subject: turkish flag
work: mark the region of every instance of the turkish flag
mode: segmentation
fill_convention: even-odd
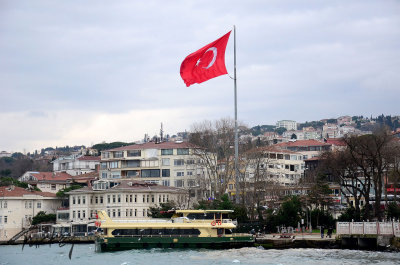
[[[229,32],[223,36],[215,41],[207,45],[195,52],[187,56],[182,63],[180,70],[180,74],[187,87],[193,84],[197,83],[201,83],[215,77],[222,75],[227,74],[227,71],[225,65],[225,52],[228,40],[231,32]]]

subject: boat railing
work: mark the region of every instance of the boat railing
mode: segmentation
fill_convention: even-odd
[[[247,236],[251,236],[251,234],[245,233],[234,233],[225,235],[223,236],[228,237],[234,236],[232,237]]]
[[[130,219],[132,220],[113,220],[113,222],[120,223],[172,223],[172,220],[168,219],[148,219],[134,220]]]
[[[200,237],[197,235],[114,235],[114,237],[154,237],[158,238],[163,237],[163,238],[178,237]]]

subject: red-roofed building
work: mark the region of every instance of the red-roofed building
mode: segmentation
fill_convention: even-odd
[[[54,193],[46,192],[40,192],[17,187],[12,185],[10,186],[0,186],[0,241],[4,241],[8,240],[23,229],[29,227],[32,219],[38,212],[43,211],[48,214],[52,213],[56,213],[56,209],[61,205],[61,201]]]
[[[18,180],[29,184],[38,188],[42,191],[47,192],[56,193],[60,190],[70,186],[72,182],[72,176],[66,173],[62,172],[44,172],[28,171],[23,174]]]
[[[326,142],[311,139],[309,140],[298,140],[286,142],[274,145],[280,148],[296,152],[300,152],[305,155],[304,156],[304,160],[305,159],[311,158],[317,156],[322,152],[331,150],[333,144],[325,143]]]
[[[327,140],[326,138],[326,143],[332,145],[332,150],[342,150],[346,148],[346,142],[341,138],[328,138]]]

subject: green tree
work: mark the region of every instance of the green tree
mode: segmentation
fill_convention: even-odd
[[[298,197],[296,196],[290,196],[286,198],[286,199],[282,204],[276,216],[277,225],[281,225],[288,226],[297,227],[297,223],[301,221],[302,211],[301,203]]]
[[[280,135],[282,135],[286,130],[287,132],[287,129],[283,127],[278,127],[280,128],[276,128],[275,131],[277,133]]]
[[[396,204],[398,203],[392,202],[388,205],[386,212],[386,219],[388,220],[395,219],[399,219],[400,217],[400,206]]]
[[[149,216],[153,218],[171,218],[173,214],[172,212],[167,212],[176,208],[176,204],[172,201],[169,201],[165,203],[161,203],[159,207],[150,207],[149,209],[150,211]]]
[[[47,214],[45,213],[47,212],[41,211],[34,217],[33,217],[32,221],[32,225],[40,224],[41,223],[55,223],[56,219],[56,214]]]

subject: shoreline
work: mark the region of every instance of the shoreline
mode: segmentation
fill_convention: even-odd
[[[280,249],[303,248],[326,249],[350,249],[359,250],[382,251],[400,251],[400,238],[392,237],[379,238],[375,237],[337,237],[334,235],[330,238],[321,238],[319,234],[293,234],[289,235],[275,234],[267,234],[265,235],[256,237],[255,240],[254,247],[262,247],[265,249]],[[34,245],[57,244],[61,245],[68,244],[94,244],[94,236],[88,237],[72,237],[50,238],[35,238],[27,240],[17,240],[13,242],[5,241],[0,241],[0,246],[7,245],[21,245],[25,244],[30,246]]]

